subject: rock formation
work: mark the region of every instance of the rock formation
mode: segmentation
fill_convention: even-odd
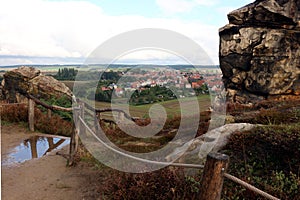
[[[252,102],[263,99],[271,99],[281,96],[287,96],[300,97],[300,4],[300,0],[258,0],[253,3],[232,12],[228,14],[229,24],[219,30],[220,38],[220,49],[219,54],[220,62],[220,66],[222,70],[224,83],[227,90],[229,99],[234,102],[245,103]]]
[[[194,139],[180,147],[174,149],[174,151],[166,158],[169,162],[175,158],[180,156],[179,162],[183,163],[187,163],[204,164],[206,159],[207,154],[211,152],[217,152],[223,149],[226,145],[230,136],[238,131],[241,132],[250,130],[254,128],[259,125],[255,125],[246,123],[238,123],[234,124],[227,124],[218,128],[216,128]]]
[[[2,83],[2,96],[10,102],[21,102],[27,94],[30,94],[40,99],[40,98],[44,99],[57,98],[61,97],[65,95],[71,99],[72,93],[70,89],[62,83],[58,81],[52,77],[43,75],[38,69],[30,67],[21,67],[16,69],[9,71],[4,74],[4,79]]]

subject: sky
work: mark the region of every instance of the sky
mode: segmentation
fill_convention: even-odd
[[[222,27],[228,23],[227,14],[232,11],[253,2],[255,0],[88,0],[84,1],[80,0],[0,0],[0,66],[40,64],[82,64],[97,47],[114,36],[137,29],[148,28],[159,28],[174,31],[191,39],[201,46],[211,59],[214,64],[218,65],[218,56],[219,40],[218,29]],[[155,51],[148,52],[144,50],[139,50],[142,52],[133,53],[119,58],[119,63],[125,63],[132,64],[133,62],[140,63],[162,62],[173,56],[170,53]],[[179,59],[169,64],[181,64]]]

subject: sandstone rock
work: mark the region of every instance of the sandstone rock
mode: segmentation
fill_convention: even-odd
[[[66,95],[70,97],[72,96],[72,92],[70,90],[66,85],[61,82],[58,81],[52,77],[48,76],[41,75],[34,78],[30,81],[31,86],[29,92],[29,93],[38,95],[45,98],[51,98],[51,96],[57,97],[61,97],[62,95]]]
[[[65,95],[71,99],[72,93],[69,88],[62,83],[51,77],[43,75],[38,69],[30,67],[22,67],[9,71],[4,74],[3,91],[5,98],[11,102],[23,102],[24,98],[27,94],[31,94],[37,98],[49,99],[53,97],[57,98],[61,97]]]
[[[246,103],[268,98],[274,95],[300,95],[300,28],[299,24],[300,16],[300,1],[292,0],[260,0],[228,14],[230,24],[220,29],[220,56],[220,64],[223,74],[224,83],[228,93],[228,97],[234,102]]]
[[[248,25],[248,24],[252,25],[256,24],[256,25],[261,27],[265,26],[282,27],[286,28],[287,27],[291,27],[296,26],[299,20],[299,14],[300,0],[258,0],[253,3],[234,11],[228,14],[228,19],[231,24],[244,25]]]
[[[204,164],[207,154],[211,152],[217,152],[221,150],[227,143],[230,136],[234,133],[238,131],[242,132],[243,131],[247,131],[257,126],[252,124],[244,123],[237,123],[233,124],[227,124],[221,127],[212,130],[207,132],[207,133],[196,138],[187,143],[182,146],[175,149],[166,159],[170,161],[177,157],[178,155],[182,155],[178,161],[182,163],[187,163]],[[184,150],[187,148],[187,151]]]

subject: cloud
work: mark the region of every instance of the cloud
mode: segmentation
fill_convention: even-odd
[[[220,3],[220,0],[195,0],[195,2],[197,5],[208,6],[212,6],[217,4]]]
[[[164,13],[169,14],[179,13],[186,12],[190,11],[194,6],[195,5],[193,1],[181,0],[156,0],[156,3]]]
[[[8,1],[9,0],[0,2],[1,11],[0,9],[0,54],[26,55],[29,56],[42,56],[46,55],[52,57],[58,56],[65,57],[78,57],[85,53],[86,51],[85,43],[77,39],[88,35],[88,33],[85,29],[86,20],[80,16],[90,16],[94,14],[98,15],[102,12],[99,8],[91,4],[83,2],[51,2],[36,0],[18,1],[14,0]],[[84,50],[81,50],[74,48],[74,44],[83,46]]]
[[[218,2],[219,4],[219,0],[156,0],[156,3],[159,7],[165,14],[170,15],[180,13],[185,13],[190,11],[196,7],[199,6],[212,6],[217,4]]]
[[[99,6],[85,1],[55,1],[33,0],[0,0],[0,56],[2,55],[0,61],[0,65],[8,65],[28,63],[39,64],[47,64],[60,62],[65,63],[78,62],[83,60],[100,44],[115,35],[138,28],[163,28],[179,32],[196,41],[204,48],[216,63],[218,59],[218,27],[204,24],[194,21],[185,21],[177,19],[149,18],[134,15],[112,16],[106,15]],[[183,0],[172,0],[171,4],[179,6],[182,10],[191,9]]]

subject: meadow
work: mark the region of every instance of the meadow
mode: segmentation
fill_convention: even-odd
[[[171,118],[175,116],[180,116],[183,114],[192,114],[195,109],[195,104],[193,99],[191,98],[185,98],[181,100],[184,105],[186,109],[185,109],[181,111],[181,108],[179,103],[177,99],[167,101],[163,101],[156,104],[158,104],[164,107],[168,117]],[[148,114],[150,109],[154,104],[143,104],[145,105],[140,105],[136,106],[132,105],[129,105],[129,110],[131,117],[146,118],[150,116]],[[204,111],[208,110],[211,105],[210,99],[210,95],[202,95],[197,97],[199,108],[201,112]],[[100,109],[109,108],[112,106],[111,103],[105,102],[95,102],[95,107]],[[118,104],[117,106],[121,108],[123,107],[124,108],[128,106],[127,104]],[[107,113],[103,116],[110,118],[111,114],[112,113]]]

